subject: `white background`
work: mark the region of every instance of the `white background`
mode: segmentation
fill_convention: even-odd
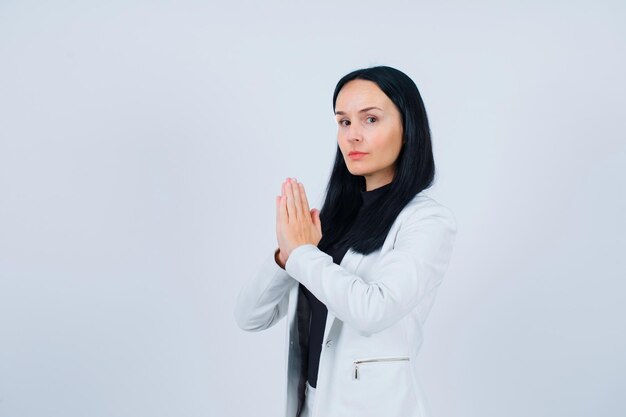
[[[391,65],[409,74],[422,92],[431,124],[438,177],[428,194],[455,212],[459,230],[452,261],[426,325],[420,366],[434,417],[623,416],[625,409],[626,197],[625,72],[626,7],[619,1],[330,2],[80,1],[0,1],[0,417],[71,416],[279,416],[283,412],[285,320],[263,333],[245,333],[236,326],[232,311],[238,289],[275,247],[275,198],[285,177],[294,176],[304,183],[313,206],[319,208],[336,149],[336,126],[332,113],[332,93],[338,78],[355,69],[375,65]]]

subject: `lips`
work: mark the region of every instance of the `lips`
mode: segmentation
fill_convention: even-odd
[[[368,153],[356,152],[350,152],[348,156],[351,160],[360,160],[364,158],[367,154]]]

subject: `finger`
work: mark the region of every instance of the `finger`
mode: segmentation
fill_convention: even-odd
[[[278,198],[278,212],[280,220],[283,224],[288,222],[288,214],[286,208],[286,181],[283,181],[281,185],[281,194]]]
[[[301,205],[303,213],[307,213],[310,214],[310,210],[309,206],[308,201],[304,187],[303,183],[298,183],[299,191],[301,199]]]
[[[313,222],[320,234],[322,233],[321,222],[319,210],[315,209],[313,209],[312,211],[311,209],[312,218]]]
[[[285,195],[285,181],[283,181],[281,185],[281,195],[277,196],[276,199],[276,218],[277,224],[282,221],[283,215],[281,212],[282,208],[281,204],[282,200],[282,199]]]
[[[286,202],[288,218],[289,222],[297,221],[298,217],[295,204],[293,189],[291,185],[291,181],[289,180],[285,187],[286,187]]]
[[[289,223],[288,222],[288,215],[286,203],[287,198],[284,194],[280,196],[279,205],[279,217],[281,224]]]
[[[316,209],[316,221],[318,229],[321,235],[323,231],[323,230],[321,222],[321,215],[320,217],[321,212],[320,211]]]
[[[281,197],[283,197],[285,198],[283,202],[286,203],[287,190],[288,180],[286,180],[282,182],[281,187]]]
[[[303,211],[300,189],[297,182],[295,180],[291,182],[291,186],[293,191],[294,197],[294,203],[296,210],[298,219],[306,219],[305,214]]]

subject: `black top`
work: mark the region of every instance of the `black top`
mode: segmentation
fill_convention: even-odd
[[[321,302],[303,285],[299,283],[299,288],[304,294],[309,302],[311,310],[311,316],[309,333],[308,354],[308,374],[307,378],[309,383],[312,387],[316,388],[319,364],[320,357],[327,314],[327,307]],[[364,203],[359,210],[360,215],[362,207],[370,205],[391,186],[391,182],[387,184],[370,191],[361,190],[361,196]],[[332,245],[324,251],[333,257],[333,262],[339,265],[348,249],[346,245]],[[354,224],[359,223],[355,220]]]

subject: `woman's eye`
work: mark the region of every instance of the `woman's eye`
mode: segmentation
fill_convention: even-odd
[[[345,120],[340,120],[338,123],[342,126],[346,126],[351,123],[350,122],[350,121],[343,119]],[[373,119],[375,121],[378,119],[375,117],[369,116],[371,117],[367,117],[367,120]],[[347,124],[343,123],[346,122]]]

